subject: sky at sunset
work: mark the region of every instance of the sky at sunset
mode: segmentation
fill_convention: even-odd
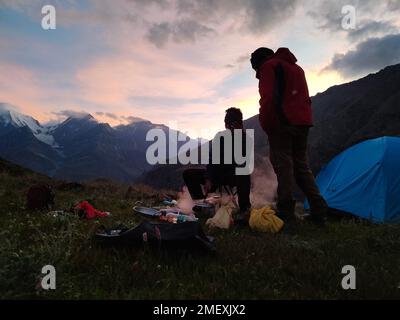
[[[21,112],[31,115],[43,123],[62,120],[70,114],[89,113],[99,120],[113,125],[124,124],[139,118],[172,126],[194,137],[210,137],[223,126],[224,109],[231,106],[241,107],[246,119],[258,113],[258,84],[249,62],[250,53],[262,45],[271,48],[288,47],[297,56],[299,64],[305,69],[311,95],[325,90],[330,86],[350,81],[379,70],[386,66],[400,62],[400,0],[346,0],[342,1],[300,0],[107,0],[0,0],[0,102],[12,104]],[[49,4],[56,8],[56,30],[42,30],[42,6]],[[345,4],[356,7],[356,29],[342,29],[342,8]]]

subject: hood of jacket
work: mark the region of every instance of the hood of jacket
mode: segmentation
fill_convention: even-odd
[[[277,60],[285,61],[289,63],[293,63],[293,64],[297,62],[297,59],[293,53],[287,48],[279,48],[272,57],[268,59],[264,62],[256,73],[256,78],[259,79],[259,73],[262,68],[263,65],[270,62],[270,61]]]
[[[273,56],[272,59],[276,59],[283,60],[290,63],[296,63],[297,61],[297,59],[293,53],[287,48],[279,48]]]

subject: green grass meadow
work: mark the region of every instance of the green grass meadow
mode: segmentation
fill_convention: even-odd
[[[93,239],[94,232],[101,224],[109,227],[122,223],[128,226],[135,226],[141,219],[132,212],[132,206],[139,204],[150,206],[161,205],[162,195],[155,190],[144,186],[136,186],[127,194],[128,186],[102,181],[88,183],[83,191],[56,191],[56,210],[68,209],[74,201],[87,198],[93,199],[98,209],[112,212],[112,217],[84,221],[73,215],[55,218],[42,211],[30,212],[25,209],[25,195],[30,185],[39,182],[55,182],[26,170],[3,165],[0,175],[0,295],[2,299],[385,299],[400,299],[400,225],[375,225],[361,221],[331,219],[327,227],[321,228],[306,222],[300,223],[275,235],[252,232],[249,228],[235,227],[228,231],[216,230],[210,231],[204,226],[205,231],[216,238],[216,252],[212,254],[180,253],[155,249],[147,246],[122,248],[100,246]],[[40,288],[41,268],[48,263],[56,268],[56,289],[46,291]],[[341,284],[344,274],[340,273],[344,265],[353,265],[356,269],[357,290],[343,290]]]

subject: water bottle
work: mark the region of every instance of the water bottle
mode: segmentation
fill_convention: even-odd
[[[196,217],[185,215],[180,215],[179,219],[180,219],[181,222],[196,222],[198,219]]]
[[[168,213],[167,212],[166,217],[169,222],[176,223],[189,222],[193,222],[197,221],[197,218],[194,217],[181,214],[172,213]]]

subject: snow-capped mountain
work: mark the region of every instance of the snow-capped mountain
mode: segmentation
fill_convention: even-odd
[[[168,133],[169,128],[163,125],[157,125],[145,120],[137,119],[128,125],[121,125],[114,128],[105,123],[100,123],[89,114],[72,116],[60,123],[49,126],[42,125],[32,117],[21,113],[8,104],[0,103],[0,156],[6,159],[39,172],[52,176],[69,180],[84,180],[96,178],[107,178],[127,182],[131,182],[153,167],[146,160],[146,148],[152,143],[145,140],[148,129],[159,128]],[[179,142],[178,146],[186,142]]]
[[[41,125],[38,121],[31,117],[18,112],[13,106],[4,103],[0,103],[0,123],[3,127],[12,126],[17,128],[26,127],[30,130],[35,137],[40,141],[51,146],[58,147],[50,131],[55,128],[46,127]]]

